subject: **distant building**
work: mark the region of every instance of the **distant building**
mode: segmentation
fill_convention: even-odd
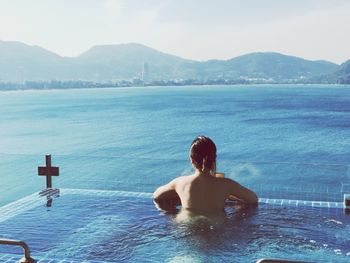
[[[19,67],[18,70],[18,83],[22,85],[26,82],[25,75],[25,71],[23,67]]]
[[[146,61],[145,63],[144,61],[142,70],[141,79],[144,83],[145,82],[149,81],[150,77],[149,79],[149,65]]]

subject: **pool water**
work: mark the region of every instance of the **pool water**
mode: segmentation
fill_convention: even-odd
[[[344,214],[342,209],[330,208],[316,208],[304,206],[274,205],[261,203],[257,209],[240,209],[228,205],[224,222],[217,225],[211,221],[200,221],[193,223],[179,223],[176,219],[178,214],[166,214],[155,209],[149,193],[68,189],[60,189],[59,197],[53,197],[51,207],[47,207],[47,196],[41,196],[37,193],[18,201],[12,205],[0,209],[0,233],[5,237],[24,240],[30,244],[33,257],[39,259],[63,259],[80,262],[84,260],[112,262],[254,262],[260,258],[280,258],[321,262],[350,262],[350,216]],[[8,247],[0,247],[0,254],[17,254],[21,251]]]

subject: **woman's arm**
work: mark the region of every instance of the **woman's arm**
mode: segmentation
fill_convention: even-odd
[[[177,195],[175,188],[176,184],[176,179],[173,180],[167,184],[159,187],[156,190],[153,194],[154,201],[155,200],[170,199],[176,197]]]
[[[225,179],[225,188],[227,192],[228,196],[235,198],[244,203],[252,205],[256,205],[258,202],[258,198],[256,194],[252,191],[249,189],[230,179],[226,178]]]
[[[157,207],[164,210],[171,210],[176,208],[176,206],[181,204],[180,198],[179,197],[175,189],[176,187],[176,180],[178,179],[174,179],[174,180],[165,185],[162,186],[156,189],[156,190],[153,194],[154,201]]]

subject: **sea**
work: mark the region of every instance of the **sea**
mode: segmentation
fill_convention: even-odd
[[[132,191],[148,193],[177,176],[189,174],[193,171],[189,161],[189,148],[192,141],[197,135],[207,135],[216,143],[218,151],[218,170],[226,176],[256,191],[261,197],[339,201],[350,185],[350,87],[341,85],[258,85],[155,87],[142,87],[53,90],[25,90],[0,92],[0,206],[45,188],[45,177],[38,176],[38,166],[45,166],[45,154],[52,154],[52,166],[59,166],[60,175],[53,178],[53,188],[61,188]]]

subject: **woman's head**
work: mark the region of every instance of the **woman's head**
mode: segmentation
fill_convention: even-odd
[[[190,156],[192,163],[196,169],[197,169],[203,172],[208,172],[214,174],[215,174],[216,166],[216,146],[212,140],[208,137],[204,136],[197,136],[193,141],[190,148]]]

